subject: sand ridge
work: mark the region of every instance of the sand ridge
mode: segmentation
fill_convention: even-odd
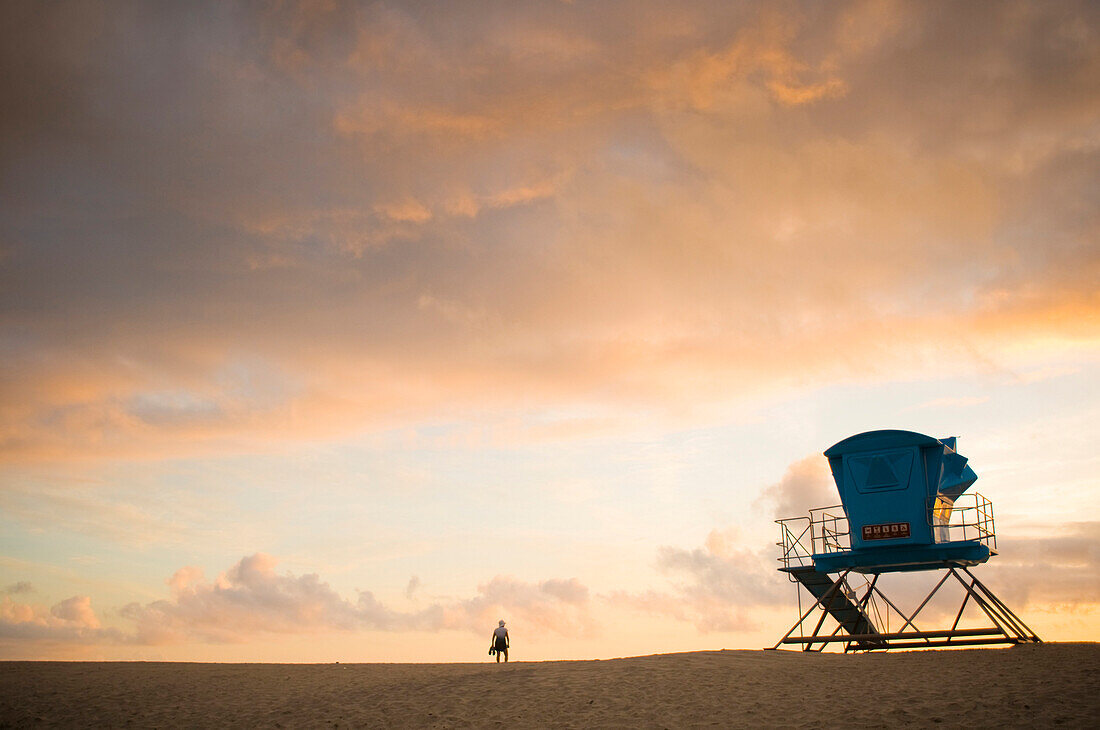
[[[470,664],[331,664],[319,665],[49,662],[0,662],[0,727],[402,727],[425,728],[499,727],[612,728],[746,727],[974,727],[1095,727],[1100,719],[1100,644],[1046,644],[1007,648],[850,655],[754,651],[715,651],[595,661],[526,662]]]

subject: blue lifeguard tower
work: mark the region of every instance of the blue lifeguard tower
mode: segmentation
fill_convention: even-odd
[[[830,645],[843,645],[843,651],[909,649],[986,644],[1012,644],[1041,641],[1031,629],[971,573],[971,568],[997,555],[992,505],[984,496],[967,490],[978,477],[957,450],[955,437],[937,439],[911,431],[879,430],[850,436],[825,451],[842,504],[809,510],[808,516],[776,520],[781,529],[781,570],[798,586],[800,619],[773,648],[799,644],[804,651],[820,651]],[[914,611],[906,613],[884,594],[879,580],[882,574],[933,570],[944,573]],[[962,601],[949,628],[917,628],[917,618],[952,577],[962,588]],[[970,626],[970,617],[964,622],[968,605],[983,626]],[[812,605],[802,612],[802,588],[810,594]]]

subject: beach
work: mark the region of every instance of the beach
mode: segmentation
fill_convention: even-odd
[[[684,653],[594,661],[430,664],[231,664],[118,662],[0,662],[0,727],[404,727],[427,728],[495,727],[620,728],[735,727],[953,727],[1094,727],[1100,715],[1100,644],[1044,644],[1007,648],[847,655],[745,650]]]

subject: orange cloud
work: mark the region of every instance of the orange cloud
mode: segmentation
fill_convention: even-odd
[[[379,134],[414,135],[433,135],[444,141],[456,137],[478,139],[493,133],[501,124],[490,116],[455,113],[436,109],[398,108],[388,105],[379,106],[375,100],[369,99],[362,102],[360,108],[341,112],[334,119],[334,128],[342,134],[371,136]]]
[[[429,220],[432,216],[431,211],[417,200],[410,198],[406,199],[377,205],[376,210],[389,218],[397,221],[419,223]]]
[[[245,557],[211,581],[205,581],[200,570],[192,567],[181,568],[169,581],[172,598],[141,605],[134,602],[120,609],[120,616],[133,623],[132,634],[101,627],[87,596],[75,596],[54,606],[47,614],[42,608],[12,602],[8,595],[0,599],[0,639],[36,642],[166,644],[194,641],[218,643],[243,643],[274,634],[305,634],[323,631],[436,631],[451,629],[481,633],[502,615],[537,630],[571,636],[586,635],[596,629],[589,611],[589,590],[575,579],[553,579],[532,583],[501,575],[480,586],[473,598],[442,601],[408,613],[386,607],[368,591],[361,591],[354,602],[340,596],[314,573],[300,576],[276,572],[277,559],[267,554],[258,553]]]
[[[74,596],[55,605],[47,611],[45,607],[14,602],[6,595],[0,598],[0,642],[26,642],[60,644],[69,646],[93,643],[117,643],[125,640],[121,633],[113,629],[103,629],[91,606],[90,598],[86,596]]]
[[[90,629],[100,629],[100,623],[91,607],[91,602],[89,596],[74,596],[52,607],[50,612],[53,616],[71,624]]]
[[[1085,94],[1097,53],[1082,12],[1030,8],[1017,18],[1065,41],[1051,44],[999,22],[978,42],[947,33],[977,12],[997,16],[1009,10],[953,8],[948,14],[890,2],[857,2],[828,9],[685,6],[671,17],[664,6],[526,7],[475,21],[452,9],[422,17],[399,6],[284,5],[261,12],[259,36],[219,47],[218,70],[167,97],[141,86],[151,63],[207,69],[204,43],[184,44],[170,57],[146,58],[121,24],[101,39],[59,22],[33,48],[17,38],[8,44],[44,83],[13,89],[26,187],[13,204],[6,258],[0,377],[0,461],[15,463],[249,452],[482,409],[587,407],[602,415],[583,427],[616,428],[623,404],[668,416],[722,408],[739,397],[840,381],[919,377],[933,361],[946,374],[986,368],[990,361],[1041,368],[1041,353],[1095,353],[1098,335],[1096,216],[1086,192],[1095,189],[1095,95]],[[115,85],[110,117],[49,91],[79,85],[82,63]],[[114,183],[88,182],[66,150],[94,137],[88,165],[113,169]],[[181,27],[188,38],[210,38],[203,18]],[[110,69],[98,43],[126,51]],[[580,432],[556,426],[529,429],[544,435]],[[61,51],[75,55],[75,67],[50,60]],[[74,190],[59,204],[59,180]],[[165,112],[193,108],[194,119]]]

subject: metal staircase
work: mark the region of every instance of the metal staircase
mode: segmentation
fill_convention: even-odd
[[[884,642],[872,638],[880,633],[866,613],[862,604],[853,603],[854,593],[847,584],[846,573],[835,579],[828,574],[817,571],[813,566],[793,566],[782,569],[805,587],[816,600],[815,607],[820,606],[846,633],[853,637],[854,648],[861,650],[882,648]]]

